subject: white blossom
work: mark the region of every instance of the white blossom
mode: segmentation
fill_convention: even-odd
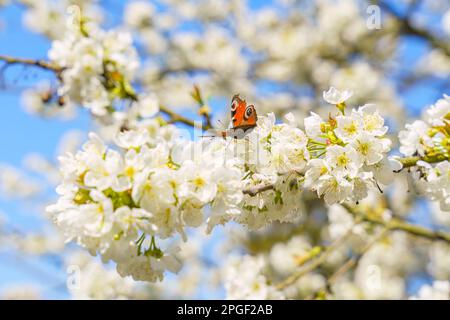
[[[89,25],[79,25],[68,28],[64,39],[54,41],[48,55],[51,61],[63,69],[61,73],[63,84],[58,90],[58,94],[66,98],[70,102],[82,105],[91,110],[95,115],[105,116],[110,108],[113,108],[114,99],[132,94],[130,84],[138,67],[137,53],[132,45],[132,39],[129,34],[121,31],[110,31],[106,32],[94,26]],[[76,16],[71,18],[77,19]]]

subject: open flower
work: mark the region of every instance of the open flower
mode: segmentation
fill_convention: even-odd
[[[349,142],[355,138],[362,130],[364,125],[362,119],[354,112],[349,116],[336,116],[337,127],[335,130],[336,136],[345,142]]]
[[[342,146],[335,145],[328,148],[326,158],[327,163],[331,166],[332,170],[341,172],[345,175],[356,176],[358,171],[362,166],[362,159],[360,154],[351,146],[342,147]]]
[[[352,147],[357,151],[367,165],[371,165],[375,164],[379,162],[383,159],[384,155],[389,149],[390,144],[390,140],[386,139],[378,139],[372,136],[365,132],[361,132],[351,143]]]
[[[331,104],[337,105],[343,103],[350,98],[353,94],[352,92],[347,90],[341,91],[340,91],[333,87],[329,87],[331,88],[327,91],[323,91],[323,97],[325,101]]]

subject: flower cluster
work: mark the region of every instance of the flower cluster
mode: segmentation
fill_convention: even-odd
[[[123,1],[122,15],[114,17],[101,0],[18,0],[24,26],[52,41],[48,61],[2,56],[5,66],[21,64],[55,73],[52,80],[24,93],[22,102],[29,113],[71,119],[80,106],[88,110],[96,127],[82,149],[65,139],[62,144],[61,175],[54,160],[34,154],[26,157],[24,164],[32,175],[24,174],[8,165],[0,165],[0,192],[38,210],[49,200],[43,188],[58,183],[59,202],[49,208],[58,229],[29,235],[20,229],[21,216],[5,213],[12,221],[0,221],[0,242],[21,254],[46,255],[62,254],[69,266],[81,266],[81,282],[77,288],[68,288],[74,298],[183,298],[212,293],[210,285],[216,283],[216,268],[222,268],[227,298],[290,298],[382,299],[405,298],[416,275],[426,272],[431,280],[416,293],[416,298],[449,298],[450,250],[445,230],[438,234],[422,225],[424,205],[406,184],[411,172],[416,189],[428,197],[438,229],[450,226],[449,180],[449,97],[445,96],[400,134],[400,151],[405,158],[389,159],[390,144],[385,120],[396,127],[404,127],[405,111],[399,98],[419,88],[434,89],[445,85],[450,71],[450,61],[443,39],[426,32],[417,32],[419,39],[429,35],[431,47],[412,64],[396,55],[405,32],[402,19],[423,14],[436,16],[438,34],[450,33],[450,10],[438,1],[427,0],[403,14],[389,14],[379,21],[379,10],[367,0],[274,1],[270,6],[254,6],[244,1],[202,0]],[[196,110],[210,128],[216,115],[190,93],[194,84],[202,89],[202,96],[214,103],[239,91],[256,105],[260,116],[257,126],[237,138],[210,138],[193,128],[195,139],[180,137],[182,132],[166,122],[197,126],[190,118]],[[237,227],[246,237],[230,237],[230,244],[207,234],[225,223],[234,232]],[[246,253],[230,260],[212,254],[211,242],[230,251],[241,245]],[[33,298],[46,296],[30,287],[14,288],[0,296]],[[76,242],[97,258],[89,259],[86,254],[69,255],[74,246],[64,247],[64,240]],[[162,283],[137,283],[126,277],[152,282],[163,279],[166,271],[176,272],[183,263],[184,271]],[[328,105],[313,96],[316,91],[331,85],[349,90],[341,91],[331,88],[323,96]],[[428,24],[411,23],[412,30],[429,30]],[[399,65],[403,77],[393,76],[391,65]],[[100,259],[116,267],[118,272],[100,266]],[[37,78],[22,77],[21,69],[16,78],[34,82]],[[394,12],[387,1],[382,12]],[[118,28],[110,31],[101,31],[100,26]],[[294,281],[296,273],[302,268],[306,271]],[[355,110],[345,105],[351,97]],[[1,7],[14,1],[0,0]],[[151,118],[160,111],[161,118]]]
[[[370,187],[376,186],[378,182],[388,184],[393,170],[401,168],[401,164],[395,160],[385,158],[390,149],[391,141],[384,137],[388,129],[384,124],[384,120],[379,114],[375,105],[367,104],[357,109],[353,109],[347,114],[345,102],[352,94],[347,91],[341,92],[332,87],[329,91],[324,92],[324,99],[331,104],[335,104],[340,111],[338,116],[330,116],[326,121],[314,113],[309,117],[305,119],[305,129],[309,139],[309,146],[314,158],[309,162],[305,177],[305,186],[317,191],[318,196],[323,196],[325,201],[329,205],[347,200],[358,201],[366,197]]]
[[[424,161],[418,161],[413,176],[420,192],[426,195],[432,200],[439,201],[441,210],[446,211],[450,211],[450,108],[450,97],[445,95],[444,99],[440,99],[433,105],[426,110],[422,120],[417,120],[410,124],[406,124],[406,129],[399,133],[399,138],[401,145],[400,152],[407,156],[417,156]]]
[[[180,266],[175,256],[176,247],[169,247],[164,251],[158,248],[155,237],[166,238],[172,235],[177,229],[181,232],[184,225],[194,223],[196,216],[181,216],[182,212],[175,211],[180,200],[174,190],[178,186],[171,179],[171,168],[176,165],[171,161],[170,144],[164,140],[158,141],[149,136],[150,125],[147,130],[144,129],[125,133],[117,137],[116,144],[122,148],[121,152],[108,148],[96,134],[90,134],[90,140],[83,145],[83,149],[74,155],[69,153],[61,158],[63,182],[56,190],[61,196],[57,204],[49,207],[49,211],[57,213],[55,220],[68,239],[73,239],[93,253],[100,253],[104,261],[113,260],[117,263],[118,272],[123,276],[132,275],[134,279],[153,281],[163,278],[163,272],[167,269],[176,272]]]
[[[275,115],[271,113],[264,117],[260,117],[257,127],[245,136],[245,139],[232,139],[227,145],[227,153],[240,160],[240,169],[243,174],[242,185],[246,195],[241,205],[242,210],[235,220],[247,226],[251,229],[256,229],[274,221],[291,221],[300,216],[302,207],[299,193],[301,189],[302,175],[310,156],[307,146],[308,139],[303,131],[297,128],[297,122],[291,113],[285,116],[286,122],[281,124],[275,124]]]
[[[106,115],[109,111],[114,110],[114,99],[135,98],[134,91],[130,83],[134,76],[139,64],[137,53],[132,44],[132,39],[129,33],[114,30],[106,32],[100,29],[94,24],[87,21],[83,17],[79,17],[75,14],[68,20],[66,33],[63,39],[54,41],[48,55],[51,61],[61,69],[60,78],[62,83],[58,90],[59,100],[61,104],[73,103],[81,105],[91,110],[94,115],[101,116]]]
[[[369,187],[378,181],[385,183],[385,172],[393,169],[385,158],[391,142],[383,137],[387,130],[383,119],[372,106],[364,106],[346,115],[343,107],[340,115],[325,122],[315,114],[305,120],[306,134],[299,127],[293,114],[286,115],[284,123],[277,124],[274,113],[259,117],[257,126],[240,139],[229,137],[225,139],[204,138],[192,141],[181,136],[183,132],[154,118],[130,123],[134,127],[119,133],[114,140],[115,148],[108,147],[96,134],[90,134],[90,139],[78,153],[61,157],[63,181],[57,190],[60,195],[59,202],[48,209],[55,214],[55,220],[69,239],[73,239],[93,253],[99,253],[104,260],[113,259],[121,275],[132,275],[135,279],[153,281],[162,279],[164,270],[178,271],[175,249],[161,249],[160,244],[179,235],[185,240],[187,227],[199,227],[206,221],[208,232],[217,225],[232,220],[255,230],[275,221],[290,222],[300,217],[303,205],[299,190],[305,187],[315,190],[330,204],[351,199],[357,201],[366,197]],[[341,106],[350,94],[331,90],[334,102]]]
[[[73,239],[93,253],[100,253],[105,261],[111,259],[116,262],[119,273],[132,276],[136,279],[153,281],[162,278],[163,270],[177,271],[178,266],[173,249],[161,250],[157,239],[166,239],[178,234],[186,238],[185,227],[199,227],[205,220],[205,207],[209,207],[210,215],[207,220],[209,229],[232,219],[253,228],[258,228],[272,221],[298,217],[297,204],[299,200],[297,174],[294,170],[304,169],[308,155],[306,148],[307,139],[302,131],[288,124],[275,125],[274,114],[260,118],[260,126],[245,139],[204,139],[195,142],[180,138],[181,132],[171,125],[160,125],[157,119],[143,120],[137,128],[120,133],[116,137],[114,142],[118,150],[110,148],[95,134],[90,134],[90,139],[78,153],[60,157],[63,182],[56,190],[60,195],[58,203],[48,208],[55,216],[55,220],[69,239]],[[243,188],[259,187],[268,182],[278,184],[262,196],[243,195]],[[294,177],[284,184],[290,178],[279,174],[281,169]]]

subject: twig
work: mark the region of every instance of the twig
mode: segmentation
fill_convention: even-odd
[[[310,272],[323,264],[335,250],[339,248],[353,233],[352,228],[342,236],[335,241],[329,246],[316,258],[308,263],[303,264],[306,265],[276,285],[276,288],[280,290],[284,289],[292,284],[304,275]],[[359,222],[355,222],[356,225]]]
[[[64,69],[62,68],[49,62],[43,61],[44,60],[39,60],[23,58],[18,58],[4,55],[0,55],[0,60],[1,60],[5,61],[7,65],[18,64],[22,64],[34,66],[59,73]]]
[[[249,195],[253,197],[262,192],[275,189],[273,184],[268,184],[264,185],[256,186],[246,189],[243,190],[243,193]]]
[[[357,264],[362,255],[366,252],[387,232],[396,230],[405,232],[409,234],[433,241],[444,241],[450,244],[450,234],[440,231],[434,231],[427,228],[412,224],[409,223],[397,218],[386,221],[378,217],[363,214],[351,207],[344,204],[343,207],[347,209],[347,211],[355,216],[357,223],[361,221],[373,223],[384,227],[382,233],[378,236],[365,247],[360,255],[349,260],[330,277],[329,283],[334,283],[339,277]],[[345,242],[352,233],[352,228],[349,231],[331,245],[317,258],[303,268],[293,274],[278,284],[276,287],[281,290],[292,284],[302,276],[323,264],[333,251]]]
[[[450,234],[440,231],[434,231],[424,227],[417,225],[412,224],[402,221],[399,219],[393,219],[387,222],[381,219],[367,216],[366,215],[363,219],[368,222],[370,222],[387,227],[390,230],[398,230],[406,232],[412,235],[424,238],[430,240],[434,241],[439,240],[444,241],[450,244]]]
[[[275,188],[274,184],[263,184],[259,185],[253,186],[243,190],[242,192],[251,196],[256,196],[256,195],[265,191],[272,190]],[[278,172],[278,176],[285,176],[289,177],[287,179],[293,174],[298,176],[303,177],[303,176],[302,172],[294,169],[295,170],[290,170],[286,171]]]
[[[416,165],[418,161],[423,161],[429,163],[436,163],[444,161],[449,159],[443,155],[438,155],[440,156],[430,157],[426,156],[422,157],[417,156],[401,158],[396,159],[401,162],[403,166],[401,170],[400,171],[405,168],[407,168],[412,167]]]
[[[164,106],[160,106],[159,108],[161,112],[169,116],[170,117],[169,122],[172,123],[182,123],[192,127],[199,128],[206,130],[211,129],[208,127],[203,125],[199,122],[198,124],[194,121],[175,112]]]
[[[339,278],[346,273],[351,269],[357,266],[359,262],[364,255],[366,253],[380,240],[387,234],[388,230],[389,229],[385,228],[369,242],[365,245],[363,249],[356,255],[349,259],[334,272],[326,281],[326,285],[313,296],[308,297],[307,300],[317,298],[318,295],[325,290],[330,291],[332,285],[336,283]]]
[[[385,227],[380,233],[373,238],[370,242],[365,245],[363,249],[359,252],[359,254],[355,256],[350,259],[340,267],[337,271],[332,274],[328,280],[328,283],[331,285],[335,283],[338,278],[344,274],[353,267],[356,266],[365,253],[369,251],[373,246],[387,234],[389,230]]]
[[[435,241],[439,240],[444,241],[450,244],[450,234],[442,231],[436,231],[417,225],[406,222],[398,218],[393,218],[387,221],[373,215],[366,215],[353,208],[348,205],[344,204],[343,207],[350,213],[360,218],[364,221],[372,223],[383,226],[389,230],[396,230],[403,231],[415,236],[430,240]]]
[[[59,76],[64,69],[50,62],[39,60],[13,57],[4,55],[0,55],[0,60],[5,61],[6,65],[21,64],[39,67],[40,68],[54,72]],[[197,124],[192,120],[185,117],[175,112],[164,106],[160,106],[160,111],[170,117],[170,123],[183,123],[192,127],[202,127],[202,126]],[[211,127],[210,121],[206,121],[208,122],[203,126],[203,129],[206,130],[210,129]]]

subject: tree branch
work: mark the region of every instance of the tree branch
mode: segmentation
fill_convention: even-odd
[[[331,292],[331,288],[337,281],[340,277],[346,273],[351,269],[356,267],[361,259],[364,255],[366,253],[379,241],[387,234],[388,230],[389,229],[385,228],[370,241],[366,244],[360,252],[349,259],[343,264],[333,273],[331,275],[326,281],[326,285],[314,295],[307,298],[307,299],[311,299],[318,298],[325,290]]]
[[[436,163],[444,161],[449,159],[443,155],[438,155],[440,156],[428,157],[430,156],[418,157],[420,156],[407,157],[396,159],[401,162],[403,166],[401,170],[400,171],[405,168],[407,168],[412,167],[416,165],[418,161],[423,161],[429,163]]]
[[[246,189],[243,190],[243,193],[246,194],[250,195],[251,197],[255,196],[260,193],[266,191],[275,189],[273,184],[267,184],[265,185],[256,186]]]
[[[450,234],[442,231],[436,231],[417,225],[409,223],[398,218],[393,218],[389,220],[383,220],[382,218],[372,215],[366,215],[354,208],[353,208],[346,204],[341,205],[350,213],[364,221],[368,222],[382,226],[391,231],[396,230],[403,231],[409,234],[426,239],[433,241],[438,241],[436,240],[444,241],[450,244]]]
[[[182,123],[192,127],[199,128],[206,130],[210,129],[212,128],[208,125],[202,125],[202,123],[201,122],[197,123],[194,121],[175,112],[164,106],[159,106],[160,112],[161,112],[169,116],[170,117],[169,122],[172,123]]]
[[[50,71],[55,72],[58,76],[64,69],[50,62],[39,60],[13,57],[4,55],[0,55],[0,60],[4,61],[7,65],[20,64],[33,66],[41,68]],[[170,117],[170,123],[183,123],[189,126],[201,128],[205,130],[211,129],[211,125],[209,116],[206,125],[197,125],[194,121],[183,116],[175,112],[164,106],[160,106],[160,111]]]
[[[343,244],[347,241],[347,239],[353,234],[352,228],[342,236],[335,241],[329,246],[316,258],[312,260],[308,263],[308,261],[302,262],[305,266],[282,281],[276,285],[277,290],[282,290],[291,285],[300,278],[304,275],[312,271],[322,265],[328,259],[331,254]],[[316,257],[316,255],[311,255],[311,258]],[[359,222],[355,222],[356,225]]]
[[[38,60],[23,58],[18,58],[4,55],[0,55],[0,60],[4,61],[7,65],[18,64],[22,64],[27,65],[34,66],[51,71],[58,73],[62,71],[64,69],[62,68],[49,62],[44,61],[42,60]]]
[[[332,284],[343,274],[356,265],[363,254],[369,250],[372,246],[388,232],[397,230],[405,232],[411,235],[416,236],[433,241],[444,241],[450,244],[450,234],[440,231],[436,231],[406,222],[400,219],[396,218],[386,221],[378,217],[370,215],[366,215],[353,208],[345,204],[343,206],[347,211],[355,216],[355,225],[362,221],[372,223],[383,227],[383,231],[372,241],[367,244],[360,255],[352,258],[339,268],[330,278],[328,282]],[[299,270],[275,286],[277,289],[281,290],[291,285],[301,277],[306,274],[312,271],[323,264],[331,254],[333,252],[343,244],[352,234],[352,228],[350,230],[332,244],[315,259]]]
[[[274,184],[263,184],[259,185],[253,186],[243,190],[242,192],[251,196],[251,197],[256,196],[256,195],[265,191],[272,190],[275,188]],[[303,176],[301,172],[294,169],[295,170],[291,170],[283,172],[279,172],[277,176],[282,176],[294,174],[298,176],[304,177]]]

